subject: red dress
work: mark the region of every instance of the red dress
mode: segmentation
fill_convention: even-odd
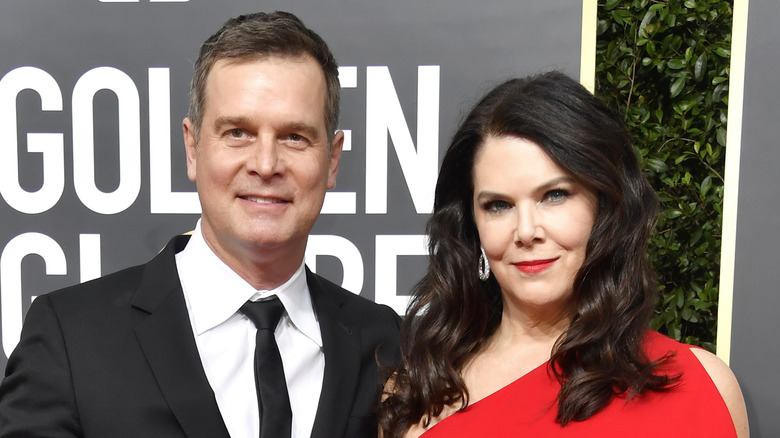
[[[565,428],[555,421],[557,410],[556,399],[560,386],[548,370],[547,362],[496,392],[470,405],[464,410],[448,416],[423,434],[421,438],[454,437],[630,437],[634,438],[681,437],[736,438],[736,432],[728,409],[713,382],[689,347],[653,331],[648,331],[645,348],[650,358],[655,359],[672,350],[676,355],[665,369],[671,374],[683,373],[678,386],[667,392],[648,392],[629,401],[624,397],[615,397],[604,409],[585,421],[569,423]]]

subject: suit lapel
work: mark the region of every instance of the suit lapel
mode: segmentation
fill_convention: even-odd
[[[340,318],[340,309],[342,302],[338,301],[335,294],[329,293],[315,275],[306,268],[307,280],[312,299],[312,303],[318,317],[322,336],[325,361],[324,380],[311,437],[340,437],[344,435],[354,400],[353,396],[357,388],[359,375],[360,353],[359,333]]]
[[[193,335],[175,264],[174,254],[186,245],[187,238],[176,237],[156,258],[149,262],[133,302],[134,306],[149,313],[149,317],[140,323],[135,330],[136,336],[159,386],[173,413],[188,437],[195,438],[230,438],[202,366]]]

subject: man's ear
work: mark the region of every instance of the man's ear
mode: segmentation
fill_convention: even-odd
[[[187,172],[188,178],[192,181],[196,181],[197,144],[195,129],[193,122],[188,118],[184,118],[182,123],[183,133],[183,138],[186,152],[187,168]]]
[[[344,135],[343,131],[339,130],[334,136],[331,146],[330,160],[329,165],[328,183],[327,188],[331,189],[335,187],[343,147]]]

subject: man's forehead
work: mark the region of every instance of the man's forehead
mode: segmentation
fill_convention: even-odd
[[[224,72],[235,67],[251,66],[255,66],[259,69],[269,65],[290,65],[304,69],[316,68],[318,78],[320,79],[319,83],[322,87],[322,91],[323,105],[327,99],[327,85],[324,71],[314,58],[305,54],[298,56],[293,56],[273,55],[252,57],[232,58],[225,58],[217,60],[211,67],[206,78],[204,90],[204,101],[208,102],[209,90],[213,90],[216,85],[216,77],[222,77]],[[317,83],[317,81],[306,80],[306,84],[312,85]]]
[[[241,106],[237,107],[229,101],[214,100],[214,96],[224,96],[223,91],[229,91],[228,95],[241,96],[241,85],[230,80],[225,80],[225,72],[233,67],[251,66],[255,63],[260,70],[263,65],[277,62],[283,64],[296,63],[300,62],[302,67],[307,68],[316,67],[321,74],[322,82],[320,82],[322,90],[321,100],[316,103],[311,103],[316,97],[310,92],[316,85],[316,81],[307,80],[291,89],[299,90],[309,88],[301,96],[299,91],[291,91],[300,94],[300,102],[310,101],[305,106],[305,111],[295,106],[280,106],[287,112],[292,111],[284,124],[306,126],[310,129],[326,129],[327,124],[325,110],[327,90],[321,67],[310,55],[301,56],[268,56],[237,59],[233,58],[217,60],[212,67],[205,87],[203,112],[204,118],[212,118],[211,124],[230,124],[240,119],[247,123],[253,121],[251,115],[244,112]],[[292,68],[297,68],[297,64],[292,64]],[[277,95],[284,96],[284,92]],[[211,117],[206,115],[210,113]]]
[[[291,55],[280,53],[278,54],[261,54],[237,57],[227,57],[219,58],[213,63],[208,72],[207,78],[211,77],[214,71],[225,67],[238,66],[259,63],[299,63],[302,65],[309,63],[316,65],[324,81],[325,74],[322,68],[312,56],[306,53]]]

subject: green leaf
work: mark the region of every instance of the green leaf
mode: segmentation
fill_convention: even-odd
[[[681,216],[684,214],[679,210],[673,210],[671,211],[665,215],[667,219],[673,219]]]
[[[689,245],[694,245],[700,241],[702,237],[703,233],[703,229],[702,228],[698,228],[693,231],[689,240]]]
[[[730,50],[727,49],[723,47],[717,47],[714,51],[716,54],[724,58],[729,58],[730,56]]]
[[[703,54],[699,55],[694,64],[694,78],[697,82],[701,80],[704,76],[706,70],[707,64],[707,58],[706,53],[701,53]]]
[[[702,196],[706,195],[710,188],[712,184],[712,180],[711,176],[706,176],[708,177],[705,177],[700,186],[700,193]]]
[[[645,14],[640,24],[638,31],[638,35],[642,38],[649,38],[650,36],[657,27],[651,23],[655,19],[656,14],[655,10],[649,9]]]
[[[658,173],[662,173],[667,171],[668,167],[664,161],[664,160],[657,158],[651,158],[645,161],[646,166]]]
[[[716,139],[718,143],[722,146],[726,146],[726,131],[723,127],[719,127],[716,132]]]
[[[672,59],[668,61],[668,67],[674,69],[678,70],[683,68],[686,66],[686,62],[684,60],[680,59]]]
[[[663,20],[665,17],[665,15],[668,11],[668,6],[662,3],[656,3],[652,5],[648,8],[648,9],[657,13],[659,13],[659,18]]]
[[[683,89],[685,85],[686,75],[682,75],[674,81],[670,87],[670,97],[674,98],[680,94]]]

